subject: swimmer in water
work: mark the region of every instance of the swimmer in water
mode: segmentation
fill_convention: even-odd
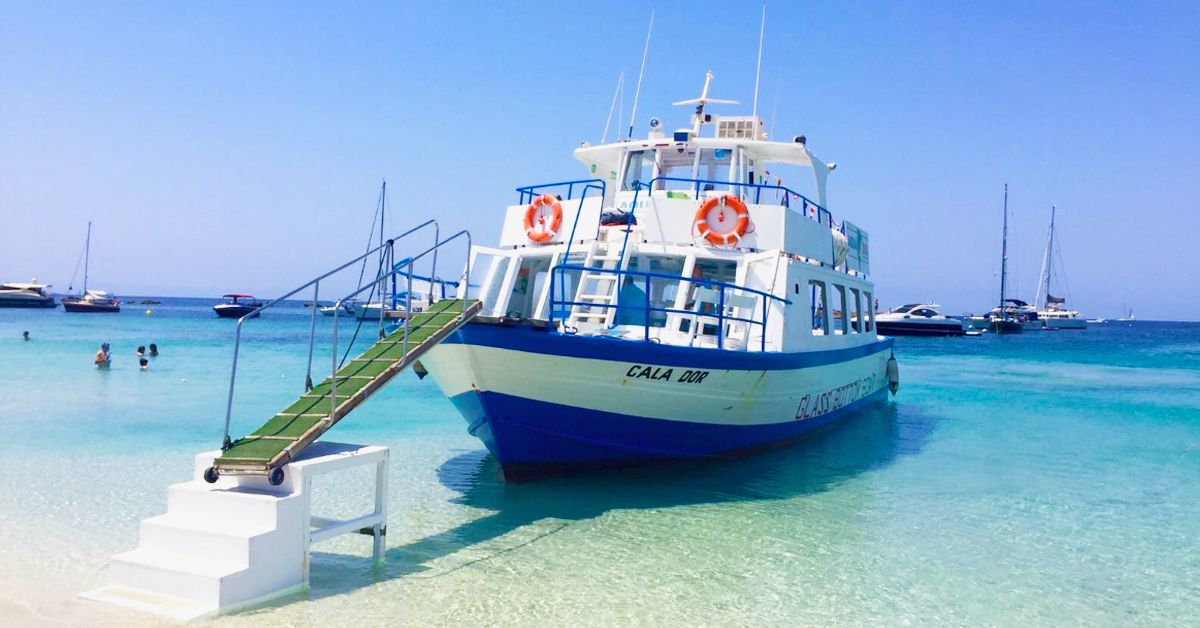
[[[149,362],[147,358],[141,357],[139,361],[140,370],[148,370],[148,366]]]
[[[22,337],[24,341],[28,341],[31,339],[28,331],[23,331],[22,336]]]
[[[149,348],[149,357],[158,357],[158,349],[156,343],[150,343]]]
[[[109,342],[105,341],[101,345],[94,357],[94,364],[99,368],[109,368],[111,361]]]

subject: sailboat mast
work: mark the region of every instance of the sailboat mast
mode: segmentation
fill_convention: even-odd
[[[1049,293],[1054,251],[1053,244],[1056,206],[1052,205],[1052,211],[1047,246],[1044,278],[1045,290],[1045,301],[1043,305],[1043,309],[1047,309],[1049,302]]]
[[[83,295],[87,293],[90,252],[90,236],[92,223],[89,220],[87,230],[87,234],[85,242],[85,273],[83,287]]]
[[[1002,259],[1000,297],[1000,309],[1002,321],[1007,319],[1007,312],[1005,308],[1006,294],[1007,264],[1007,229],[1008,225],[1007,202],[1008,192],[1007,183],[1004,183],[1004,190],[1003,221],[1002,242]]]

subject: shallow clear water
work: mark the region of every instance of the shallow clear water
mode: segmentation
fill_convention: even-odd
[[[314,547],[311,590],[302,596],[212,622],[221,625],[639,624],[842,625],[1095,625],[1200,625],[1200,325],[1141,322],[1008,337],[896,340],[903,388],[892,401],[798,446],[738,460],[637,469],[517,485],[503,483],[495,465],[433,384],[406,373],[334,430],[331,439],[393,447],[387,567],[371,568],[368,539],[345,537]],[[23,624],[155,625],[155,619],[74,599],[76,593],[105,583],[107,556],[135,546],[139,519],[164,512],[167,484],[188,479],[192,454],[220,444],[233,324],[213,317],[207,301],[165,299],[163,305],[129,305],[117,316],[0,310],[0,516],[0,619]],[[242,434],[290,400],[303,386],[308,311],[297,305],[248,324],[233,431]],[[317,487],[330,515],[365,504],[366,490],[351,476]],[[96,371],[90,357],[103,338],[112,341],[115,359],[110,371]],[[162,353],[146,372],[137,370],[134,348],[154,341]],[[317,364],[328,370],[327,347]]]

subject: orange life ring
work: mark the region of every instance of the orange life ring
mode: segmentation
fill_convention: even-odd
[[[712,244],[717,245],[726,245],[738,243],[746,233],[750,223],[748,208],[739,198],[733,195],[724,195],[710,198],[701,204],[695,215],[694,226],[702,237]],[[718,233],[712,230],[709,225],[709,212],[720,204],[722,208],[716,218],[717,222],[722,222],[726,219],[724,209],[731,209],[735,214],[736,221],[732,229],[722,233]]]
[[[527,208],[524,219],[524,226],[527,237],[533,242],[539,244],[549,241],[556,235],[562,223],[562,211],[561,204],[555,196],[549,194],[545,194],[535,198]],[[545,206],[549,206],[552,214],[548,225],[545,216],[539,214],[539,209]]]

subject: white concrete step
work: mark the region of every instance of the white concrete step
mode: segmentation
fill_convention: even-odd
[[[143,612],[159,614],[178,621],[186,622],[217,613],[212,607],[179,597],[154,593],[140,589],[136,589],[115,585],[109,585],[81,594],[85,599],[107,603]]]
[[[220,607],[221,581],[247,569],[244,563],[231,564],[227,562],[180,555],[176,553],[140,548],[113,556],[110,563],[110,583],[117,586],[146,591],[153,594],[182,598],[192,602],[214,608]]]
[[[139,548],[151,551],[172,552],[189,556],[247,564],[254,539],[271,533],[273,529],[263,525],[249,525],[234,519],[226,519],[221,522],[210,522],[203,524],[192,518],[186,518],[178,514],[169,513],[145,519],[141,523],[139,533]]]
[[[215,489],[204,483],[192,481],[173,485],[168,488],[168,513],[183,518],[192,520],[199,526],[218,526],[233,519],[253,527],[273,527],[277,520],[278,509],[282,501],[294,499],[294,495],[263,492],[241,488]]]

